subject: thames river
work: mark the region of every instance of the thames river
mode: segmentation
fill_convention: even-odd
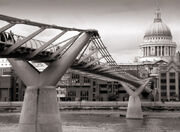
[[[133,120],[127,119],[123,116],[120,116],[119,112],[110,112],[106,111],[98,112],[73,112],[75,111],[68,112],[64,111],[66,112],[61,112],[62,124],[63,132],[133,132],[179,132],[180,130],[180,114],[171,112],[161,114],[155,113],[157,114],[151,114],[151,116],[145,116],[143,120]],[[0,116],[0,132],[17,132],[18,122],[20,113],[1,113]]]

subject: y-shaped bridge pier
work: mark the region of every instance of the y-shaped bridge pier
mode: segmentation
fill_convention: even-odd
[[[60,132],[62,131],[57,100],[57,95],[55,86],[59,80],[64,74],[68,68],[69,68],[80,51],[88,41],[90,38],[92,34],[90,33],[84,33],[81,38],[76,41],[73,46],[69,48],[69,49],[62,57],[62,59],[57,60],[51,63],[43,72],[39,73],[31,64],[24,60],[8,59],[11,64],[18,75],[23,81],[26,84],[27,88],[25,96],[21,115],[19,127],[19,132]]]
[[[127,111],[126,118],[137,119],[142,119],[143,117],[142,109],[141,106],[141,102],[139,96],[149,82],[150,80],[148,79],[146,80],[144,80],[142,85],[137,89],[134,91],[130,88],[129,87],[126,83],[122,82],[121,83],[126,90],[130,97],[129,98],[128,106]]]
[[[147,84],[148,83],[147,79],[143,85],[140,80],[118,68],[117,64],[111,56],[100,38],[99,33],[95,30],[85,30],[72,28],[62,27],[54,25],[49,25],[2,15],[0,15],[0,20],[7,22],[8,24],[3,26],[0,30],[0,57],[7,58],[18,75],[27,87],[25,94],[23,106],[21,114],[18,132],[62,132],[61,123],[57,100],[56,95],[56,91],[55,86],[59,80],[64,74],[68,68],[71,68],[94,76],[110,78],[111,80],[120,81],[124,85],[125,89],[130,95],[127,118],[142,118],[142,115],[136,113],[143,112],[139,109],[140,107],[140,101],[138,96]],[[13,34],[7,31],[18,24],[32,26],[39,28],[36,31],[25,37]],[[59,33],[50,40],[46,42],[38,40],[33,38],[39,35],[39,34],[48,29],[56,29]],[[41,63],[46,63],[48,66],[44,71],[40,72],[28,61],[31,61]],[[60,41],[61,42],[55,42],[69,32],[76,32],[76,36],[68,36],[68,38]],[[130,84],[135,87],[140,87],[134,92],[129,88],[127,84]],[[88,53],[85,53],[89,46],[92,45],[96,48]],[[92,56],[96,53],[102,57],[96,57]],[[134,104],[138,104],[138,108],[136,109]]]

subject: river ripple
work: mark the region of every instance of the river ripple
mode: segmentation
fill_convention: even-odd
[[[166,118],[164,117],[154,117],[156,116],[150,117],[146,117],[142,120],[133,120],[127,119],[124,117],[119,117],[119,114],[115,114],[111,113],[112,114],[102,113],[85,113],[77,112],[79,113],[67,112],[62,112],[61,115],[63,126],[63,132],[179,132],[180,130],[180,118],[175,116]],[[0,132],[13,132],[17,131],[19,116],[19,114],[0,114]]]

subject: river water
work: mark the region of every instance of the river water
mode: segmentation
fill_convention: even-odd
[[[165,116],[157,117],[156,116],[150,117],[146,116],[143,120],[134,120],[126,119],[125,117],[121,117],[118,113],[98,112],[82,113],[84,112],[61,112],[61,116],[63,125],[62,128],[63,128],[63,132],[180,132],[180,120],[179,116],[172,116],[171,118],[171,115],[167,117],[165,114]],[[0,132],[17,132],[18,122],[19,118],[19,114],[17,113],[1,113],[0,116]]]

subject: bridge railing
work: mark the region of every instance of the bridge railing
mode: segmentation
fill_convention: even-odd
[[[91,56],[89,57],[85,60],[82,62],[86,64],[85,67],[88,65],[88,66],[95,67],[99,65],[101,66],[100,69],[101,69],[100,72],[108,71],[109,70],[120,71],[118,68],[117,64],[111,56],[107,49],[104,45],[100,39],[101,38],[96,37],[96,43],[94,39],[93,41],[92,39],[92,44],[94,44],[98,50],[98,51],[101,55],[106,61],[106,65],[103,64],[105,63],[101,63],[100,60],[95,62],[90,65],[87,64],[90,63],[93,61],[95,61],[96,58],[95,58]],[[7,45],[12,45],[21,40],[25,39],[25,37],[23,36],[18,35],[7,32],[4,32],[0,34],[3,35],[4,39],[0,38],[1,42],[0,43],[9,44]],[[23,44],[21,47],[30,48],[31,50],[33,49],[37,49],[44,45],[46,42],[34,39],[30,39],[30,40]],[[60,43],[56,44],[53,43],[48,46],[48,47],[43,50],[44,51],[52,52],[52,53],[56,51],[56,50]],[[121,76],[120,74],[118,75],[123,77],[121,78],[127,77],[125,78],[130,78],[132,80],[136,80],[138,79],[133,76],[128,74],[122,71],[121,70]],[[83,54],[84,56],[86,55],[84,54]],[[59,53],[62,54],[64,53]],[[122,73],[123,72],[123,75]]]
[[[4,32],[0,34],[1,38],[0,36],[0,43],[12,45],[19,41],[24,39],[26,37],[19,35],[13,34],[8,32]],[[21,46],[22,47],[30,48],[34,49],[38,49],[39,48],[43,45],[44,45],[45,42],[40,40],[34,39],[30,39],[30,40],[26,42],[26,43]],[[57,47],[58,47],[58,45],[54,45],[53,42],[51,45],[50,43],[50,48],[46,48],[45,51],[54,52],[55,52]],[[3,36],[3,40],[2,38]]]

